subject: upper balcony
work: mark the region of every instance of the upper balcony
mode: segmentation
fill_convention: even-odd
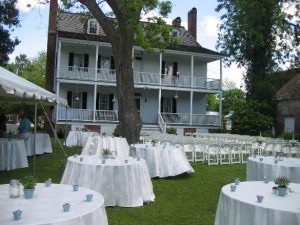
[[[193,77],[181,74],[175,76],[173,75],[161,75],[157,73],[141,72],[134,71],[134,84],[137,85],[154,86],[169,87],[173,87],[188,88],[209,90],[216,91],[220,90],[220,80],[218,79],[205,78],[198,76]],[[116,75],[115,70],[103,69],[99,69],[83,67],[60,66],[59,71],[57,77],[59,79],[63,79],[75,81],[85,81],[98,82],[109,83],[115,86],[116,82]]]

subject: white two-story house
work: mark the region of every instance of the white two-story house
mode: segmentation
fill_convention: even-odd
[[[221,105],[219,113],[213,114],[206,112],[207,94],[217,94],[222,95],[221,87],[222,73],[221,54],[202,47],[196,40],[196,23],[197,11],[194,7],[188,14],[189,31],[184,28],[179,17],[173,20],[173,35],[180,39],[181,45],[166,49],[162,52],[158,49],[151,54],[137,45],[132,49],[136,105],[145,128],[153,127],[165,132],[168,127],[175,127],[178,133],[188,132],[206,132],[211,128],[219,128],[221,124]],[[83,15],[74,13],[58,12],[56,21],[55,68],[52,79],[53,83],[53,91],[60,96],[68,100],[69,108],[58,107],[54,109],[54,116],[56,124],[74,124],[99,126],[100,132],[112,133],[118,122],[118,100],[115,95],[116,91],[116,75],[111,45],[101,27],[95,19],[85,19]],[[220,61],[220,79],[207,79],[207,64],[214,61]]]

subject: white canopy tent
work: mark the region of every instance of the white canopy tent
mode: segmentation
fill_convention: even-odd
[[[52,105],[59,104],[67,106],[67,101],[64,99],[56,95],[21,77],[1,67],[0,68],[0,101],[21,102],[28,104],[35,105],[35,128],[34,132],[36,135],[37,108],[37,104],[40,103],[44,105]],[[35,153],[34,155],[34,176],[35,174]],[[34,152],[36,152],[36,143],[34,145]],[[34,138],[35,142],[36,142],[36,138]],[[52,126],[53,132],[54,130]],[[56,132],[55,135],[56,138]]]

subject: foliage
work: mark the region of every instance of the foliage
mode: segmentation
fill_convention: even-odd
[[[296,133],[295,134],[291,132],[283,132],[280,137],[284,139],[285,140],[293,140],[293,138],[296,140],[300,140],[300,135]]]
[[[34,176],[28,175],[30,176],[25,176],[25,177],[21,179],[21,183],[22,183],[24,189],[30,189],[34,188],[37,182],[37,180]]]
[[[120,127],[119,123],[115,128],[113,134],[113,136],[118,137],[122,136],[121,135]]]
[[[64,139],[65,137],[65,130],[61,128],[59,128],[57,132],[57,137],[60,139]]]
[[[166,129],[166,133],[170,134],[174,134],[177,135],[177,129],[172,127]]]
[[[102,155],[107,155],[107,156],[112,154],[110,150],[105,148],[102,150]]]
[[[142,207],[131,208],[117,207],[107,207],[105,208],[110,225],[146,225],[153,224],[174,225],[179,224],[200,225],[210,225],[214,223],[215,215],[219,198],[220,191],[223,186],[231,182],[233,177],[239,177],[241,181],[246,180],[246,164],[240,164],[217,166],[210,166],[200,163],[190,163],[196,173],[182,175],[170,178],[162,179],[151,179],[153,185],[153,189],[155,193],[155,203],[146,204]],[[48,154],[40,155],[36,160],[36,173],[38,177],[38,182],[42,183],[51,176],[53,183],[60,183],[62,175],[64,171],[66,159],[60,150],[58,144],[52,138],[52,146],[57,150],[55,154]],[[33,171],[33,156],[28,156],[29,167],[10,171],[0,171],[0,184],[8,184],[13,178],[23,177]],[[71,155],[80,154],[82,148],[76,147],[69,147],[67,153]]]
[[[20,21],[19,20],[19,10],[16,8],[17,0],[4,0],[0,1],[0,55],[0,66],[6,65],[9,59],[8,55],[12,53],[14,50],[15,46],[19,44],[20,42],[17,38],[11,39],[10,34],[11,31],[13,31],[13,28],[19,26]]]
[[[214,112],[219,110],[219,99],[218,99],[216,94],[209,94],[207,98],[207,111],[212,111]]]
[[[24,54],[21,54],[15,58],[15,62],[7,65],[7,69],[17,74],[25,79],[30,81],[36,84],[41,87],[45,86],[46,63],[46,61],[47,57],[46,52],[43,51],[38,53],[37,57],[30,59]]]
[[[232,118],[232,133],[240,134],[245,135],[259,135],[260,131],[270,130],[273,124],[273,120],[272,117],[266,115],[261,112],[266,110],[264,109],[265,105],[256,101],[249,100],[249,101],[241,103],[235,108],[235,112]]]
[[[85,132],[89,132],[90,130],[86,127],[82,127],[80,130],[80,131]]]
[[[256,99],[257,96],[253,96],[257,82],[264,79],[269,73],[277,69],[279,64],[292,61],[298,62],[300,54],[299,39],[299,29],[295,29],[299,26],[299,9],[300,5],[293,0],[258,0],[248,1],[226,0],[218,0],[218,5],[216,11],[221,12],[225,12],[221,17],[222,22],[220,29],[217,47],[225,57],[224,59],[228,66],[234,62],[238,64],[238,66],[245,67],[247,71],[244,78],[247,92],[247,96]],[[285,10],[287,6],[294,6],[296,10]]]
[[[288,186],[290,181],[289,180],[287,177],[283,176],[278,176],[280,177],[277,177],[274,181],[275,184],[279,186],[277,187],[286,187]]]
[[[223,114],[227,115],[229,112],[230,111],[235,111],[236,107],[241,104],[242,104],[246,101],[245,97],[245,93],[240,89],[234,88],[236,89],[230,89],[223,91],[223,99],[222,103],[223,109]]]

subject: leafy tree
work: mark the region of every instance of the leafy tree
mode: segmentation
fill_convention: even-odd
[[[234,88],[236,89],[231,89],[223,91],[223,99],[222,103],[223,107],[223,114],[225,114],[225,115],[229,113],[229,111],[235,111],[237,107],[241,104],[244,104],[246,101],[245,97],[245,93],[240,89]]]
[[[148,18],[148,23],[140,23],[141,13],[145,13],[158,8],[161,16],[166,16],[171,10],[171,1],[150,0],[138,0],[134,1],[130,0],[102,0],[104,1],[80,0],[76,1],[70,0],[63,0],[65,6],[72,6],[74,2],[78,2],[85,6],[100,24],[107,36],[109,41],[112,45],[112,49],[115,60],[116,72],[117,93],[119,113],[119,121],[121,134],[126,137],[129,143],[134,143],[139,140],[140,130],[142,126],[142,122],[136,108],[134,93],[134,88],[132,64],[132,51],[133,45],[136,41],[142,47],[146,49],[159,48],[165,48],[173,41],[170,33],[173,28],[166,25],[165,21],[160,17],[154,17]],[[107,17],[101,6],[105,2],[112,10],[115,19]]]
[[[8,55],[12,53],[15,47],[15,46],[19,44],[19,40],[17,38],[11,39],[10,34],[10,33],[13,29],[13,28],[18,26],[20,22],[19,19],[19,12],[17,8],[16,10],[16,6],[17,0],[1,0],[0,3],[0,66],[6,65],[9,59]]]
[[[212,111],[214,112],[219,110],[219,99],[218,99],[216,94],[210,94],[209,96],[208,94],[207,103],[207,111]]]
[[[264,105],[262,105],[256,101],[250,100],[251,101],[238,102],[240,103],[236,105],[235,110],[232,121],[232,133],[234,133],[246,135],[259,135],[261,131],[265,131],[270,130],[273,124],[273,118],[265,115],[260,112],[264,107]]]
[[[232,0],[218,0],[218,4],[216,11],[221,12],[225,12],[221,17],[222,23],[220,26],[220,31],[217,46],[225,56],[224,59],[229,66],[232,62],[236,62],[240,66],[245,67],[247,71],[244,77],[247,93],[247,97],[254,98],[263,98],[266,96],[257,96],[262,93],[256,93],[256,84],[265,79],[268,74],[276,70],[280,64],[294,60],[295,62],[299,61],[300,52],[299,39],[299,11],[300,6],[299,1],[289,0],[254,0],[250,1]],[[293,6],[295,9],[291,14],[285,9],[289,6]]]

